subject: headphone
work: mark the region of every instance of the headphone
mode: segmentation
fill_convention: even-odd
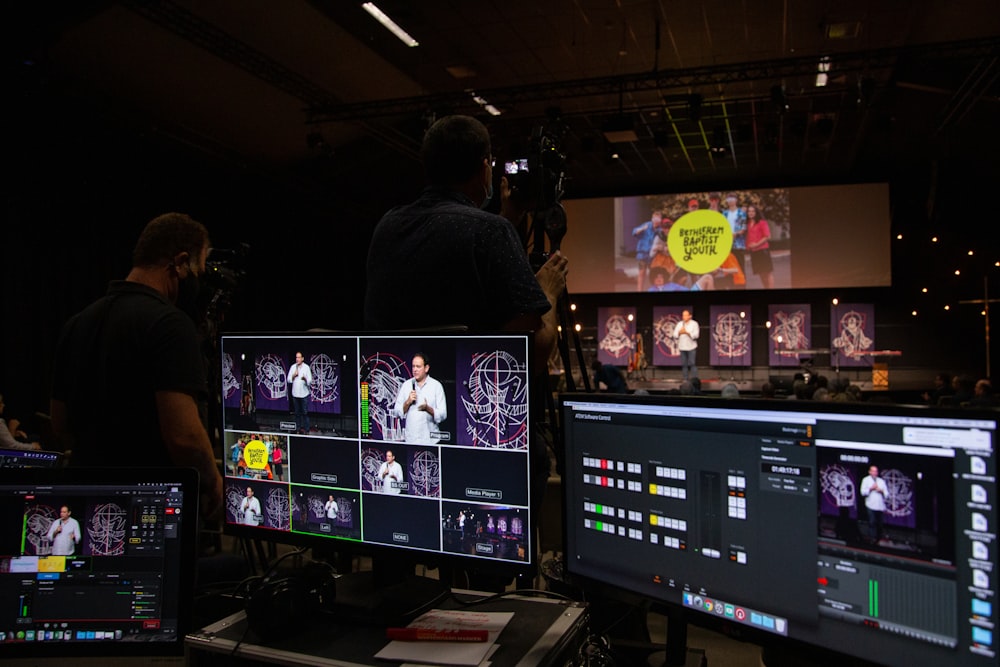
[[[336,595],[336,584],[334,569],[328,563],[310,562],[300,571],[291,575],[269,574],[250,586],[245,602],[245,609],[249,628],[264,642],[285,638],[302,630],[317,614],[333,612]]]

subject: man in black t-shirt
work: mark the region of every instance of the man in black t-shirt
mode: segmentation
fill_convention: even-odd
[[[197,301],[200,275],[204,274],[209,245],[206,227],[184,214],[168,213],[153,220],[144,229],[133,252],[133,267],[125,280],[111,282],[107,294],[70,319],[63,328],[56,349],[50,411],[53,434],[64,448],[72,451],[69,464],[95,466],[182,466],[195,468],[200,472],[203,514],[208,516],[222,506],[222,480],[200,408],[207,396],[206,366],[200,348],[200,339],[193,321],[183,310]]]
[[[558,342],[557,302],[566,289],[567,259],[557,252],[534,272],[513,223],[523,218],[505,176],[500,180],[501,216],[481,209],[493,194],[493,158],[489,133],[483,124],[470,116],[454,115],[437,120],[426,132],[420,152],[428,184],[416,202],[388,211],[375,228],[367,259],[367,289],[365,301],[365,326],[372,331],[464,326],[471,331],[534,331],[534,378],[547,382],[548,362]],[[538,516],[550,466],[545,443],[536,437],[529,444],[533,460],[533,515]],[[502,590],[503,583],[470,575],[469,584]]]
[[[536,361],[542,372],[558,339],[555,303],[564,291],[568,261],[559,252],[554,254],[535,274],[512,222],[518,218],[506,178],[501,179],[502,217],[479,208],[492,197],[492,157],[489,133],[479,120],[459,115],[439,119],[425,135],[421,153],[428,184],[416,202],[390,210],[376,226],[368,253],[365,325],[369,330],[392,330],[463,325],[473,331],[530,330],[535,332]]]

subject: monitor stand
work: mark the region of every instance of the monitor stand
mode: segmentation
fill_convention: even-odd
[[[707,667],[707,659],[704,649],[690,648],[687,643],[687,621],[671,612],[667,612],[666,640],[664,651],[658,651],[648,656],[647,663],[650,667]]]
[[[338,576],[336,580],[336,598],[332,611],[334,616],[349,621],[368,625],[397,626],[405,625],[421,614],[435,607],[450,595],[450,587],[439,580],[414,574],[411,566],[408,572],[403,563],[407,559],[385,558],[374,557],[372,571],[354,572]]]

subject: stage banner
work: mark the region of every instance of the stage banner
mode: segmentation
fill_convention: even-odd
[[[684,309],[692,310],[692,305],[683,306],[658,306],[653,308],[653,366],[681,366],[680,353],[677,346],[677,340],[672,336],[677,323],[681,321],[681,314]]]
[[[225,408],[239,408],[241,403],[241,384],[243,380],[243,374],[241,366],[235,362],[232,353],[226,352],[221,355],[222,363],[222,387],[223,404]]]
[[[796,367],[800,365],[800,350],[812,349],[813,342],[811,335],[811,306],[807,304],[771,304],[768,308],[768,321],[772,324],[768,330],[768,352],[769,366],[792,366]],[[803,356],[813,357],[813,352]]]
[[[700,341],[710,340],[710,365],[727,367],[736,366],[750,366],[752,357],[751,346],[751,309],[749,305],[710,306],[710,327],[708,332],[702,323]]]
[[[615,308],[598,308],[598,359],[603,364],[609,364],[617,366],[627,366],[634,346],[633,333],[635,329],[635,321],[629,318],[636,309],[623,307]]]
[[[830,329],[831,333],[831,365],[836,368],[849,367],[871,367],[874,360],[870,353],[875,350],[875,329],[874,304],[841,304],[831,305]]]

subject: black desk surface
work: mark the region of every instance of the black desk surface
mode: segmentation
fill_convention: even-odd
[[[251,660],[275,664],[350,667],[357,665],[390,665],[395,663],[377,660],[373,656],[388,643],[383,627],[353,624],[320,614],[294,635],[263,642],[247,626],[244,612],[239,612],[187,636],[186,644],[192,653],[205,652],[233,656],[232,664],[246,665]],[[538,666],[549,664],[566,649],[568,644],[581,639],[579,631],[586,621],[585,604],[542,597],[529,597],[512,594],[469,607],[473,611],[514,611],[513,617],[498,639],[499,648],[492,658],[493,667]],[[460,609],[464,606],[449,598],[438,606],[444,609]],[[203,662],[218,667],[220,655]],[[461,599],[470,600],[462,591],[455,591]],[[192,660],[193,664],[203,663],[195,656]]]

